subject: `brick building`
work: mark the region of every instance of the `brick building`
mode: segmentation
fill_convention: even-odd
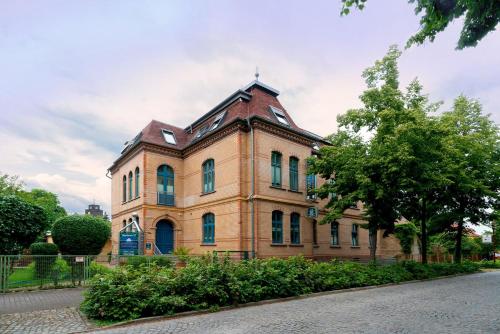
[[[307,189],[324,181],[312,175],[306,175],[306,158],[312,155],[322,145],[328,144],[321,137],[299,127],[278,100],[278,91],[258,81],[253,82],[232,94],[204,115],[184,129],[153,120],[126,146],[109,170],[112,176],[112,233],[113,253],[118,253],[119,231],[136,217],[144,234],[144,254],[167,253],[180,246],[190,248],[192,255],[214,250],[255,252],[257,257],[300,255],[315,258],[341,257],[346,258],[367,258],[369,254],[368,232],[358,225],[365,223],[361,218],[359,208],[349,208],[338,222],[322,225],[316,223],[321,217],[325,202],[308,193]],[[379,235],[378,254],[382,257],[391,257],[400,253],[399,242],[392,237],[384,238]],[[320,218],[314,218],[315,207]]]

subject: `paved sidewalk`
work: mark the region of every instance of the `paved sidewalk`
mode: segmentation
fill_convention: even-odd
[[[56,289],[35,291],[17,292],[13,292],[0,294],[0,315],[12,313],[28,312],[51,309],[56,309],[70,307],[78,307],[83,300],[83,288],[65,288],[63,289]]]
[[[79,305],[83,299],[83,288],[67,288],[65,289],[59,289],[36,291],[16,292],[0,294],[0,333],[34,333],[63,334],[72,333],[85,330],[90,328],[89,324],[80,314],[78,310]]]

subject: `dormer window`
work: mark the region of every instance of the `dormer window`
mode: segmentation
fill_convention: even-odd
[[[219,113],[216,117],[209,130],[211,131],[216,129],[222,122],[223,118],[226,113],[225,111],[220,113]]]
[[[198,131],[196,135],[195,134],[195,139],[197,139],[203,136],[208,130],[208,126],[205,126],[203,127],[199,130]]]
[[[286,126],[290,126],[290,125],[283,111],[279,109],[272,106],[269,106],[271,111],[280,123],[286,125]]]
[[[162,131],[165,141],[170,144],[175,145],[176,145],[176,140],[173,132],[165,129],[162,129]]]

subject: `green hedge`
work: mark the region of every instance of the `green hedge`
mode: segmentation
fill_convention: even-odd
[[[476,263],[482,268],[499,269],[500,269],[500,260],[496,260],[494,263],[493,260],[483,260],[479,262]]]
[[[154,263],[159,266],[162,267],[172,267],[173,263],[168,257],[164,256],[142,256],[138,255],[140,256],[135,256],[125,257],[126,261],[124,264],[126,265],[130,265],[136,268],[137,268],[144,264],[149,264]]]
[[[467,261],[460,265],[448,264],[438,264],[424,265],[413,262],[404,262],[387,266],[379,266],[337,261],[318,263],[299,257],[292,257],[285,259],[252,260],[235,263],[226,258],[220,260],[216,255],[190,260],[185,267],[177,270],[170,267],[161,267],[157,265],[125,266],[117,268],[108,273],[93,277],[81,308],[90,318],[115,321],[157,315],[172,314],[184,311],[204,309],[276,298],[300,295],[315,292],[406,281],[460,273],[476,272],[480,266]]]
[[[51,275],[53,266],[56,261],[57,257],[53,255],[57,255],[59,250],[56,244],[50,243],[41,242],[37,242],[30,245],[30,251],[33,256],[35,264],[35,278],[39,279],[42,278],[47,278]]]

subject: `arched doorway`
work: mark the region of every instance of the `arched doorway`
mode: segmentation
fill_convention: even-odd
[[[172,253],[174,248],[174,234],[173,225],[170,221],[166,220],[160,220],[156,225],[156,245],[162,254]]]

